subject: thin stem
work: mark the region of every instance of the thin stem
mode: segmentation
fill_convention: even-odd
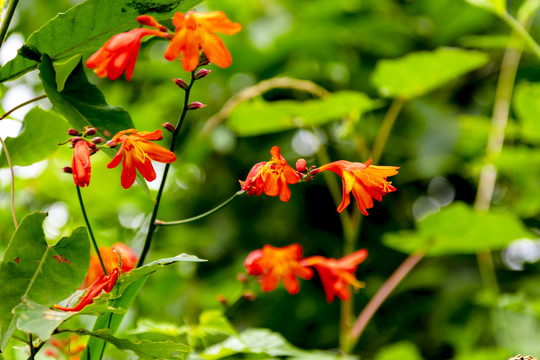
[[[8,116],[13,112],[19,109],[20,108],[37,101],[48,97],[44,94],[31,99],[20,104],[11,109],[5,113],[1,116],[0,115],[0,120],[2,120]]]
[[[93,234],[88,218],[86,213],[79,186],[76,186],[77,193],[79,202],[83,216],[93,245],[101,264],[104,274],[107,275],[107,271],[103,261],[96,241]]]
[[[410,255],[395,271],[385,282],[369,302],[359,315],[352,328],[350,336],[352,344],[351,345],[351,349],[355,345],[370,319],[393,290],[424,256],[426,252],[421,252]]]
[[[373,146],[372,156],[372,160],[374,164],[378,163],[380,159],[388,138],[390,133],[397,118],[405,102],[405,100],[397,98],[398,99],[394,99],[386,113]]]
[[[518,35],[526,44],[533,53],[540,59],[540,46],[531,36],[527,30],[525,26],[518,21],[509,14],[505,12],[502,18],[514,31],[514,34]],[[514,50],[519,52],[521,56],[521,51],[514,49]],[[511,49],[509,47],[507,50]]]
[[[158,192],[156,198],[156,202],[151,217],[147,234],[137,267],[139,267],[143,265],[147,254],[150,248],[154,232],[157,226],[156,221],[158,211],[167,176],[170,168],[170,162],[165,167]],[[191,74],[191,79],[189,84],[185,91],[185,97],[182,111],[179,117],[178,122],[172,136],[171,144],[169,149],[174,152],[177,136],[187,114],[190,91],[195,81],[195,70]]]
[[[11,189],[11,211],[13,219],[14,224],[16,229],[18,228],[18,222],[16,217],[15,208],[14,198],[15,196],[14,191],[15,183],[13,166],[11,160],[7,147],[5,143],[1,137],[0,138],[0,142],[8,163],[9,171],[10,169]]]
[[[34,359],[35,357],[35,350],[33,344],[33,337],[31,333],[29,335],[29,339],[28,343],[30,348],[30,355],[29,359]]]
[[[226,206],[238,196],[245,194],[245,190],[240,190],[231,197],[224,202],[210,210],[204,213],[197,216],[181,220],[173,221],[167,221],[155,220],[155,224],[159,226],[165,226],[178,225],[187,223],[195,221],[201,219],[214,213]]]
[[[0,47],[2,46],[8,30],[17,5],[19,1],[20,0],[11,0],[8,7],[4,21],[0,29]]]

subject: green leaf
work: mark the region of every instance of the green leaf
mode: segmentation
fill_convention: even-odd
[[[79,63],[81,60],[81,56],[82,55],[78,54],[66,60],[58,60],[53,62],[53,66],[55,71],[55,79],[57,86],[57,91],[60,92],[64,89],[65,83],[67,79]]]
[[[0,347],[2,351],[15,328],[14,315],[10,312],[22,300],[27,299],[45,306],[51,306],[75,291],[83,281],[89,267],[90,247],[86,228],[82,227],[75,229],[70,236],[62,238],[54,245],[47,245],[43,231],[42,224],[47,214],[36,212],[25,217],[16,231],[5,252],[0,268],[0,283],[3,284],[0,294],[0,302],[2,306],[0,313]]]
[[[375,357],[375,360],[422,360],[423,358],[420,353],[419,349],[411,342],[404,341],[385,346],[381,351],[379,351]]]
[[[59,149],[58,143],[67,139],[67,132],[68,124],[64,119],[53,112],[43,110],[38,107],[34,107],[25,115],[24,122],[24,126],[22,132],[16,138],[6,138],[5,143],[11,157],[12,164],[23,166],[30,165],[46,158]],[[0,167],[7,167],[7,162],[3,151],[0,160]]]
[[[190,346],[195,347],[199,344],[206,348],[210,344],[222,340],[226,337],[230,336],[234,337],[238,335],[236,331],[225,316],[221,310],[207,310],[202,313],[199,318],[199,324],[194,326],[192,325],[185,325],[179,330],[187,334]]]
[[[257,99],[239,104],[231,113],[227,122],[227,126],[241,136],[252,136],[265,134],[304,127],[319,126],[339,119],[354,111],[360,114],[380,106],[380,102],[371,99],[362,92],[342,91],[331,94],[323,99],[305,100],[307,101],[285,100],[267,102],[262,99]]]
[[[513,105],[516,113],[522,125],[522,137],[527,141],[535,143],[540,143],[540,128],[539,124],[540,114],[540,104],[538,100],[540,96],[540,83],[531,83],[523,81],[516,86]]]
[[[56,110],[65,117],[75,129],[82,130],[84,126],[93,126],[97,128],[97,136],[109,139],[120,131],[130,129],[135,127],[129,114],[121,107],[109,105],[98,88],[89,82],[84,72],[83,66],[80,61],[64,85],[64,89],[60,92],[57,91],[56,74],[50,58],[45,54],[39,67],[41,79],[46,93]],[[152,198],[150,191],[143,177],[138,172],[137,180],[145,192]],[[112,158],[118,150],[105,147],[101,150]]]
[[[383,242],[386,246],[405,253],[412,253],[420,249],[427,250],[427,256],[435,256],[455,254],[474,254],[480,251],[502,249],[514,240],[522,238],[535,238],[533,234],[526,229],[520,219],[511,213],[495,212],[481,213],[473,211],[468,205],[458,202],[444,208],[440,211],[427,217],[418,223],[418,231],[408,230],[386,234],[383,238]]]
[[[489,58],[485,53],[457,49],[441,48],[430,52],[426,51],[411,53],[401,58],[388,60],[380,60],[376,66],[371,81],[378,90],[380,94],[386,97],[395,97],[405,99],[410,99],[424,95],[454,79],[486,64]]]
[[[156,342],[145,340],[132,340],[114,337],[110,329],[103,329],[95,331],[91,331],[80,329],[72,332],[82,335],[88,335],[93,337],[110,343],[121,350],[132,352],[141,359],[186,359],[187,355],[191,350],[189,347],[183,344],[170,341]]]
[[[140,26],[136,21],[137,16],[150,13],[158,20],[169,18],[174,11],[180,11],[185,12],[202,1],[200,0],[155,0],[151,1],[141,0],[87,0],[58,15],[29,36],[28,40],[19,51],[17,56],[0,69],[0,82],[13,79],[35,68],[39,61],[41,56],[45,54],[55,60],[70,58],[78,54],[84,54],[85,57],[100,48],[113,35],[130,30]]]
[[[475,6],[483,8],[488,10],[498,15],[503,15],[506,11],[506,0],[465,0],[469,3]]]

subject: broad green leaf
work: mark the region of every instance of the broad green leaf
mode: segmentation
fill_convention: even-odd
[[[457,202],[444,208],[439,212],[428,216],[419,223],[416,231],[407,230],[394,233],[389,233],[384,236],[383,242],[386,246],[407,253],[412,253],[418,250],[427,250],[427,256],[435,256],[455,254],[474,254],[480,251],[489,250],[501,250],[512,241],[521,238],[531,238],[535,236],[526,229],[521,221],[514,214],[493,211],[486,213],[479,213],[472,210],[467,204]]]
[[[320,126],[339,119],[354,111],[358,113],[369,111],[380,106],[380,102],[371,99],[363,93],[350,91],[342,91],[331,94],[323,99],[305,100],[307,101],[285,100],[267,102],[262,99],[257,99],[239,104],[231,113],[227,122],[227,126],[241,136],[252,136],[265,134],[304,127]]]
[[[229,336],[237,336],[237,332],[224,315],[222,311],[218,310],[207,310],[202,313],[199,318],[199,325],[185,325],[179,330],[187,334],[190,346],[195,347],[200,343],[203,347],[207,347],[209,343],[214,343]]]
[[[540,142],[540,103],[538,100],[540,96],[540,83],[531,83],[523,81],[516,86],[513,105],[522,126],[522,137],[527,141],[538,143]]]
[[[50,58],[45,54],[39,67],[41,79],[46,93],[56,110],[65,117],[74,128],[80,131],[86,126],[90,125],[97,128],[97,135],[109,140],[119,131],[130,129],[135,127],[129,114],[121,107],[109,105],[97,87],[88,82],[82,63],[78,64],[66,82],[61,92],[57,92],[56,76],[54,68]],[[151,197],[152,196],[144,178],[138,173],[137,180],[145,192]],[[101,150],[112,158],[118,150],[105,147]]]
[[[140,26],[136,21],[137,15],[150,14],[159,20],[169,18],[175,10],[185,12],[202,1],[200,0],[155,0],[151,1],[141,0],[86,0],[63,13],[59,14],[29,36],[28,40],[19,51],[17,56],[0,69],[0,82],[13,79],[31,70],[35,69],[42,55],[46,54],[54,60],[70,58],[78,54],[83,54],[85,57],[100,48],[109,38],[118,33],[127,31]]]
[[[525,23],[540,7],[540,0],[525,0],[521,5],[518,10],[517,13],[517,18],[520,23]]]
[[[45,111],[38,107],[34,107],[25,116],[23,129],[19,136],[12,138],[7,138],[5,142],[9,152],[13,165],[27,166],[46,158],[61,147],[57,144],[64,141],[68,138],[67,131],[69,125],[62,117],[50,111]],[[7,167],[7,162],[3,151],[0,160],[0,167]]]
[[[447,48],[441,48],[434,51],[425,51],[412,53],[398,59],[380,60],[377,64],[371,79],[372,83],[378,90],[380,94],[386,97],[394,97],[404,99],[410,99],[424,95],[454,79],[486,64],[489,58],[485,53]]]
[[[81,227],[74,230],[70,236],[61,238],[55,245],[48,245],[45,239],[42,224],[47,214],[36,212],[25,217],[16,231],[5,252],[0,268],[0,282],[3,288],[0,294],[0,302],[2,306],[0,313],[0,349],[4,349],[7,341],[15,329],[14,317],[11,311],[22,300],[27,299],[45,306],[51,306],[75,291],[83,281],[89,267],[90,247],[86,228]]]
[[[506,0],[465,0],[469,3],[475,6],[483,8],[488,10],[494,13],[499,15],[503,15],[506,11]]]
[[[404,342],[395,343],[390,345],[386,345],[383,349],[379,351],[375,357],[375,360],[421,360],[423,359],[417,346],[411,342],[403,341]]]
[[[170,341],[156,342],[145,340],[130,340],[113,336],[110,329],[104,329],[93,331],[81,329],[72,331],[80,335],[87,335],[110,343],[121,350],[132,352],[141,359],[186,359],[187,355],[191,350],[189,347],[183,344]]]
[[[57,86],[57,91],[60,92],[64,89],[65,83],[69,76],[75,69],[81,60],[81,56],[82,55],[78,54],[70,58],[63,60],[58,60],[53,62],[53,66],[55,71],[55,79]]]

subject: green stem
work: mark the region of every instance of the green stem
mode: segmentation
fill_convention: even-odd
[[[0,47],[2,46],[8,30],[17,5],[19,1],[20,0],[11,0],[8,7],[5,17],[4,21],[0,29]]]
[[[238,196],[240,196],[246,193],[244,190],[240,190],[227,200],[214,208],[204,213],[197,216],[181,220],[173,221],[167,221],[155,220],[155,224],[159,226],[167,226],[178,225],[187,223],[195,221],[201,219],[214,213],[226,206]]]
[[[158,192],[156,198],[156,202],[151,217],[147,234],[137,267],[142,266],[149,251],[154,233],[157,226],[156,222],[157,214],[169,169],[171,164],[169,162],[165,167]],[[190,91],[195,81],[195,70],[191,74],[191,79],[189,84],[185,91],[185,97],[182,111],[179,117],[178,122],[172,136],[171,144],[169,149],[174,152],[177,136],[187,114]]]
[[[397,98],[398,99],[394,99],[386,113],[373,146],[372,156],[372,160],[374,164],[378,163],[380,159],[388,138],[390,133],[397,118],[405,102],[405,100]]]
[[[39,96],[38,96],[22,103],[18,105],[6,112],[1,116],[0,115],[0,120],[2,120],[8,116],[12,113],[20,108],[37,101],[48,97],[44,94]]]
[[[107,275],[107,271],[103,261],[96,241],[93,234],[87,215],[85,209],[81,194],[80,187],[76,185],[76,188],[79,202],[83,216],[93,245],[100,262],[103,271],[105,275]]]
[[[13,166],[11,160],[10,155],[9,153],[6,145],[2,138],[0,138],[0,142],[2,146],[3,151],[6,157],[8,165],[10,171],[11,187],[11,211],[14,224],[16,229],[18,228],[18,222],[16,216],[15,210],[14,195],[15,197],[14,191],[15,183]]]
[[[509,14],[505,12],[502,18],[514,31],[514,34],[518,35],[525,43],[534,54],[540,59],[540,46],[531,36],[523,24],[522,24]],[[521,51],[520,54],[521,56]]]

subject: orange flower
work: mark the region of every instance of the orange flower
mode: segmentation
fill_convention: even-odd
[[[72,172],[74,181],[76,186],[84,187],[89,185],[91,173],[90,152],[90,143],[84,140],[80,140],[75,143],[74,148],[74,152],[72,160]]]
[[[54,308],[64,311],[71,311],[76,312],[80,311],[85,307],[93,303],[94,298],[101,294],[102,291],[105,291],[106,293],[110,293],[114,286],[118,277],[119,273],[118,268],[115,268],[108,276],[102,275],[92,283],[84,295],[76,306],[69,308],[63,307],[55,304]]]
[[[125,273],[135,268],[138,258],[134,251],[126,245],[122,243],[116,243],[111,247],[107,247],[103,246],[99,247],[99,251],[108,274],[111,273],[114,269],[118,268],[121,273]],[[86,288],[98,278],[104,275],[102,267],[98,256],[95,254],[91,256],[89,270],[84,282],[82,288]]]
[[[231,65],[232,61],[231,55],[220,38],[214,32],[222,33],[228,35],[233,35],[241,30],[241,25],[230,21],[223,12],[219,11],[197,13],[189,10],[185,15],[180,12],[175,13],[173,20],[176,31],[164,55],[166,59],[173,60],[179,57],[183,52],[182,63],[184,70],[189,71],[195,70],[198,66],[200,53],[201,48],[211,62],[221,67],[227,67]]]
[[[319,171],[331,170],[342,178],[343,188],[343,199],[337,210],[339,212],[343,211],[350,203],[350,195],[351,191],[356,199],[358,207],[364,215],[368,215],[366,210],[373,207],[373,198],[381,202],[383,196],[390,192],[396,191],[396,188],[391,185],[386,179],[390,176],[397,174],[399,167],[389,166],[377,166],[371,165],[371,159],[364,163],[349,162],[342,160],[333,162],[320,167]]]
[[[299,290],[299,283],[295,276],[308,280],[313,276],[313,270],[301,263],[302,249],[299,244],[292,244],[292,245],[280,248],[276,248],[270,245],[266,245],[261,249],[251,252],[245,260],[244,265],[248,274],[256,276],[261,276],[261,287],[262,291],[273,291],[277,286],[282,278],[286,290],[291,294],[296,294]]]
[[[348,285],[351,285],[357,288],[363,287],[363,283],[359,282],[354,275],[358,264],[362,262],[367,256],[367,249],[362,249],[340,259],[335,259],[318,256],[309,257],[301,261],[303,266],[313,266],[318,272],[320,277],[326,294],[326,300],[331,303],[336,295],[341,299],[345,301],[350,299],[351,295]]]
[[[289,201],[291,194],[287,184],[296,184],[301,178],[293,168],[287,164],[286,160],[280,153],[279,147],[275,146],[271,150],[272,159],[268,162],[261,162],[256,164],[250,171],[245,181],[240,181],[242,190],[246,191],[249,196],[257,195],[258,197],[264,191],[267,196],[275,196],[279,195],[281,201]]]
[[[164,163],[171,163],[175,161],[176,157],[174,153],[156,144],[149,142],[163,139],[161,130],[156,130],[153,132],[144,131],[139,133],[135,128],[118,132],[111,140],[114,145],[122,144],[119,150],[107,167],[112,168],[118,166],[123,158],[123,170],[121,176],[121,185],[126,189],[130,187],[134,182],[136,178],[136,170],[138,170],[147,181],[152,181],[156,179],[156,174],[152,165],[151,160],[153,160]]]
[[[95,69],[95,73],[100,77],[107,77],[111,80],[118,79],[125,71],[127,81],[130,81],[134,68],[136,60],[141,44],[141,39],[145,36],[150,36],[169,37],[168,33],[152,29],[141,28],[137,28],[127,32],[114,35],[97,51],[86,60],[86,66],[91,69]]]
[[[57,359],[61,358],[60,355],[53,349],[56,349],[60,351],[62,355],[64,355],[66,360],[80,360],[80,355],[84,350],[86,346],[86,340],[76,334],[72,334],[71,336],[67,338],[61,339],[54,337],[50,339],[49,343],[52,347],[45,350],[44,354],[49,357],[53,357]]]

